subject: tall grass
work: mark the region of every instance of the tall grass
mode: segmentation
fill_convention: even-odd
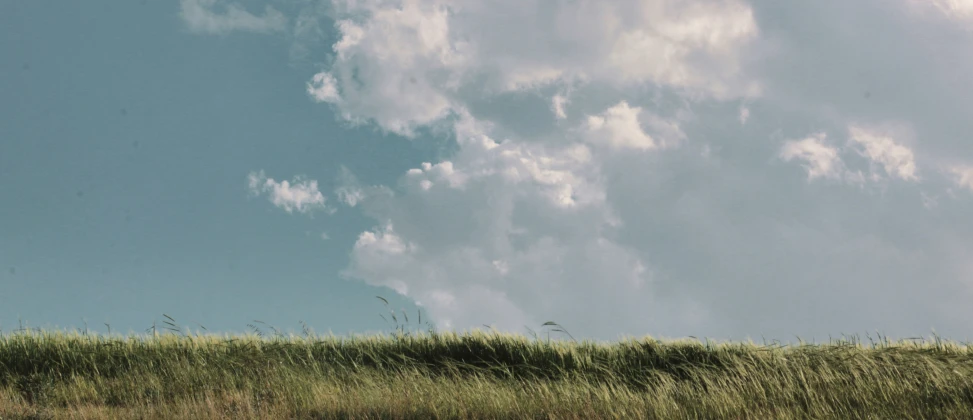
[[[396,330],[390,335],[339,337],[314,335],[305,324],[303,336],[285,335],[275,329],[272,338],[252,323],[253,334],[234,336],[182,332],[168,315],[162,333],[152,328],[147,336],[105,337],[93,334],[26,330],[0,336],[0,418],[548,418],[973,418],[973,349],[941,339],[893,342],[883,337],[864,345],[858,337],[816,345],[803,343],[796,346],[718,343],[689,340],[665,342],[648,337],[607,343],[549,340],[477,330],[466,333],[406,331],[393,311]]]

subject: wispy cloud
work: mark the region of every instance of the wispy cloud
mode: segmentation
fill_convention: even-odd
[[[836,147],[826,144],[826,133],[817,133],[800,140],[787,140],[779,152],[779,157],[785,161],[800,160],[804,162],[804,166],[808,173],[808,181],[819,178],[839,179],[844,169]]]
[[[565,105],[571,101],[566,95],[558,94],[552,97],[551,103],[551,107],[557,119],[562,119],[566,118]]]
[[[350,207],[355,207],[367,199],[379,197],[387,197],[393,195],[391,190],[384,186],[363,186],[352,172],[346,167],[342,165],[339,169],[334,192],[340,202]]]
[[[800,160],[807,171],[809,181],[819,178],[839,179],[858,184],[865,182],[867,177],[861,171],[850,169],[840,155],[844,153],[856,153],[868,161],[870,175],[868,179],[872,181],[880,181],[884,179],[879,171],[892,178],[915,182],[919,180],[914,154],[910,148],[898,143],[890,136],[876,129],[863,127],[858,125],[849,125],[848,147],[843,149],[828,143],[826,133],[820,132],[800,140],[787,140],[781,148],[778,155],[784,161]]]
[[[741,105],[739,109],[739,113],[738,118],[741,124],[741,125],[745,125],[749,119],[750,117],[750,110],[747,106],[743,105]]]
[[[918,181],[917,170],[914,155],[911,149],[895,142],[893,138],[876,130],[854,125],[849,128],[850,142],[860,147],[859,153],[874,163],[881,166],[888,176],[895,177],[908,181]]]
[[[287,30],[287,18],[280,12],[270,6],[265,7],[263,15],[259,16],[252,14],[237,4],[220,0],[180,0],[180,15],[190,30],[197,33],[214,34],[222,35],[235,31],[241,31],[263,33],[278,32]]]
[[[969,19],[973,18],[973,0],[912,0],[934,6],[939,9],[945,15],[953,19]]]
[[[973,193],[973,165],[956,165],[948,168],[948,172],[952,177],[953,182],[959,187],[968,189]]]

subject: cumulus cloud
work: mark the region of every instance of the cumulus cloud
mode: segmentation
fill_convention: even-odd
[[[792,9],[764,7],[760,14],[740,2],[574,2],[543,9],[533,1],[510,3],[502,17],[483,3],[407,2],[346,2],[339,7],[335,64],[312,80],[346,120],[370,121],[387,130],[411,135],[416,127],[440,123],[449,115],[458,152],[438,162],[425,162],[403,175],[398,194],[346,194],[380,225],[360,235],[344,275],[397,290],[421,303],[442,326],[467,328],[486,323],[511,331],[552,318],[584,335],[611,339],[619,333],[732,335],[818,333],[884,327],[913,332],[925,321],[945,319],[933,303],[905,315],[872,305],[867,314],[849,309],[880,288],[887,300],[905,304],[918,295],[943,298],[963,287],[947,280],[963,266],[950,259],[935,263],[917,247],[948,249],[929,232],[944,232],[942,226],[912,223],[914,210],[935,206],[935,193],[898,198],[890,212],[867,191],[844,188],[814,191],[787,184],[768,157],[801,163],[809,178],[865,183],[864,168],[875,182],[882,176],[919,184],[915,153],[896,134],[857,124],[857,120],[909,120],[909,106],[882,111],[839,101],[850,89],[801,86],[801,80],[831,81],[811,57],[815,51],[781,27],[758,31],[756,16],[775,23],[772,11]],[[494,137],[522,109],[485,117],[475,111],[476,98],[503,99],[509,91],[544,94],[543,108],[561,122],[544,138]],[[761,143],[758,135],[812,124],[821,124],[821,133],[783,142]],[[754,70],[746,67],[751,46],[765,42],[779,57]],[[937,278],[935,292],[909,278]],[[573,114],[566,111],[565,85],[578,87],[570,94]],[[795,5],[793,26],[806,12]],[[793,75],[811,67],[819,73]],[[833,143],[824,132],[839,133]],[[687,114],[671,118],[673,108]],[[757,300],[762,309],[746,309]]]
[[[283,14],[270,6],[266,6],[262,16],[253,15],[238,4],[216,0],[180,0],[180,16],[191,31],[199,33],[216,34],[224,34],[235,31],[241,31],[263,33],[279,32],[287,29],[287,19]]]
[[[389,287],[423,305],[435,321],[446,328],[469,328],[488,323],[513,332],[554,318],[578,336],[613,338],[618,334],[801,337],[876,330],[901,336],[937,331],[967,333],[973,285],[958,280],[973,277],[973,225],[965,216],[969,198],[952,194],[952,186],[973,189],[973,171],[964,165],[942,166],[942,162],[973,157],[973,143],[958,140],[973,127],[960,110],[973,108],[973,56],[957,45],[973,46],[967,22],[941,14],[931,20],[897,1],[823,2],[642,0],[550,2],[538,1],[334,0],[334,61],[309,79],[305,92],[315,101],[327,103],[342,119],[413,137],[425,126],[451,134],[456,152],[435,161],[416,162],[394,189],[361,185],[349,171],[341,170],[335,193],[340,201],[375,219],[375,227],[359,234],[344,275],[377,286]],[[946,168],[944,180],[919,170],[927,164]],[[808,184],[792,177],[799,164],[809,180],[843,181]],[[945,0],[937,3],[955,16],[963,5]],[[909,130],[860,122],[901,121]],[[845,188],[870,181],[883,188]],[[484,102],[495,102],[500,111],[485,112]],[[518,123],[533,130],[509,130]]]
[[[335,16],[340,39],[334,44],[335,62],[329,70],[315,75],[311,82],[314,97],[336,105],[340,115],[351,121],[374,120],[383,129],[411,137],[415,127],[436,121],[464,108],[470,98],[537,88],[554,84],[605,84],[621,88],[634,85],[651,84],[684,90],[690,94],[721,98],[759,95],[760,85],[742,74],[741,52],[758,34],[752,11],[745,3],[733,0],[716,2],[661,0],[585,1],[550,3],[537,0],[505,0],[501,2],[420,0],[399,2],[335,2]],[[554,115],[562,116],[563,95],[555,98]],[[541,15],[551,16],[540,20],[534,18]]]
[[[658,147],[656,142],[642,130],[638,115],[642,112],[641,108],[631,107],[623,101],[599,115],[589,116],[585,126],[594,142],[603,142],[615,149],[631,149],[648,150]]]
[[[406,173],[407,179],[416,181],[424,191],[436,185],[441,185],[453,189],[464,189],[474,180],[485,177],[496,176],[512,185],[530,185],[534,195],[539,198],[545,198],[549,204],[560,207],[586,206],[601,202],[604,198],[594,174],[597,168],[592,165],[592,151],[583,144],[575,143],[555,148],[511,142],[500,144],[478,130],[482,129],[468,116],[457,124],[456,132],[463,151],[459,162],[445,161],[435,164],[423,163],[422,168],[414,168]]]
[[[355,245],[346,276],[361,279],[372,285],[388,287],[417,300],[441,326],[468,329],[485,323],[502,330],[523,332],[523,326],[537,325],[551,317],[569,321],[581,331],[593,331],[607,317],[590,315],[586,321],[578,309],[590,307],[592,297],[620,308],[640,308],[643,315],[669,319],[681,318],[677,325],[699,317],[700,309],[677,298],[667,302],[654,296],[652,271],[637,252],[614,241],[611,234],[622,225],[607,201],[597,152],[580,143],[552,145],[511,142],[497,143],[472,116],[465,115],[453,125],[460,150],[451,160],[410,169],[403,178],[404,195],[365,196],[360,206],[382,224],[374,230],[362,233]],[[603,329],[605,339],[624,332],[643,333],[637,320]]]
[[[265,194],[273,204],[289,213],[310,213],[316,210],[325,210],[331,212],[334,210],[324,204],[326,199],[318,189],[318,183],[314,180],[307,180],[302,177],[297,177],[291,183],[286,180],[278,182],[272,178],[268,178],[262,170],[258,172],[251,172],[248,176],[248,187],[251,195],[255,196]]]

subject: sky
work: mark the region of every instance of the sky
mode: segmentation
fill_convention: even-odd
[[[417,316],[443,330],[492,329],[526,335],[553,320],[578,339],[609,340],[631,337],[825,341],[850,334],[973,340],[973,138],[973,0],[884,0],[788,2],[773,0],[200,0],[117,2],[0,1],[0,332],[29,327],[141,333],[170,315],[182,328],[244,334],[250,324],[300,332],[304,323],[316,333],[341,335],[393,331],[382,296],[412,330],[425,330]]]

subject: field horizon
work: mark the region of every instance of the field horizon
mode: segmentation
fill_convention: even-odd
[[[315,334],[304,324],[303,335],[285,334],[270,325],[271,335],[252,323],[253,333],[242,335],[192,333],[177,326],[174,319],[165,314],[166,321],[143,335],[104,335],[82,331],[46,331],[28,328],[0,335],[0,418],[557,418],[871,418],[973,418],[973,346],[933,337],[923,341],[853,336],[824,343],[784,344],[683,339],[629,338],[610,342],[574,339],[566,329],[551,321],[543,336],[531,331],[532,338],[517,334],[482,331],[412,331],[391,316],[397,327],[389,334],[340,336]]]

